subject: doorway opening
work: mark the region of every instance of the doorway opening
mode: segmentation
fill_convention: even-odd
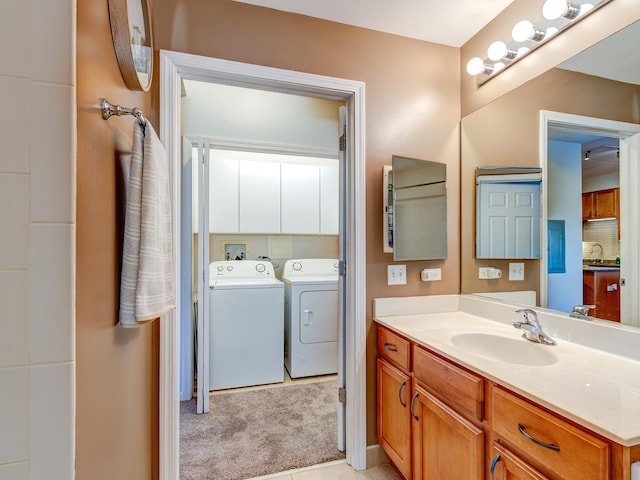
[[[541,306],[571,312],[574,306],[590,305],[590,316],[635,325],[640,321],[636,315],[640,290],[640,280],[637,255],[633,250],[633,239],[637,238],[639,223],[634,206],[638,203],[640,126],[628,123],[546,111],[541,111],[540,150],[544,190],[542,224],[542,253],[540,286]],[[602,196],[599,216],[589,208],[594,196]],[[597,276],[602,277],[601,288],[596,284]]]
[[[344,164],[344,222],[346,234],[341,259],[344,263],[340,278],[344,295],[344,378],[338,377],[338,385],[345,389],[346,405],[344,414],[346,461],[357,470],[366,468],[365,376],[362,368],[366,356],[365,259],[364,242],[365,238],[364,211],[365,198],[364,185],[364,84],[353,81],[300,73],[172,52],[162,51],[160,55],[161,90],[160,94],[161,136],[172,165],[171,179],[174,199],[180,199],[181,181],[185,176],[181,162],[180,107],[182,80],[190,79],[276,92],[281,92],[342,101],[346,104],[347,129],[345,133],[346,157]],[[179,354],[180,322],[175,313],[161,321],[160,384],[160,469],[161,479],[177,478],[179,470]],[[181,246],[184,239],[174,237],[176,285],[185,286],[180,277],[183,264],[193,260],[183,256]],[[191,311],[182,307],[180,303],[192,304],[188,292],[181,291],[177,312]],[[174,204],[174,225],[180,225],[183,204]]]

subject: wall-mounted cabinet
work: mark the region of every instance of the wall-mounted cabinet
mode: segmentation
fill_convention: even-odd
[[[619,218],[619,206],[620,202],[619,195],[619,188],[608,189],[591,192],[582,193],[582,214],[583,220],[587,220],[611,218]]]
[[[215,158],[210,161],[210,202],[209,214],[210,233],[225,234],[281,234],[338,235],[339,199],[339,173],[337,159],[334,165],[316,165],[296,163]]]

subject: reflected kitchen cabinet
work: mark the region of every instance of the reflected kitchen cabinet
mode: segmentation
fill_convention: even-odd
[[[619,187],[609,189],[583,193],[582,196],[582,212],[583,220],[611,218],[617,218],[619,215]]]

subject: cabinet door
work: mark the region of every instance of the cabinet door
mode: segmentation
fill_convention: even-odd
[[[412,432],[413,440],[414,478],[427,480],[438,479],[482,480],[484,476],[484,431],[468,421],[452,409],[431,395],[419,386],[414,385],[414,393],[411,404],[413,417]]]
[[[490,480],[550,480],[545,476],[504,447],[498,443],[494,443],[492,451],[492,461],[490,467]]]
[[[411,478],[411,419],[409,409],[409,405],[411,390],[411,381],[408,375],[384,360],[379,358],[377,362],[377,434],[379,443],[399,471],[407,480]]]
[[[268,162],[241,160],[239,164],[239,182],[240,186],[239,203],[239,224],[241,233],[280,233],[280,164],[275,162]]]
[[[339,231],[339,171],[338,164],[334,166],[320,166],[320,234],[338,235]]]
[[[320,230],[320,175],[318,166],[301,164],[293,164],[281,163],[282,199],[282,233],[291,234],[318,234]]]
[[[593,192],[587,193],[582,193],[582,215],[583,219],[589,219],[595,217],[595,213],[594,196]]]
[[[600,218],[617,217],[619,209],[618,207],[619,203],[618,194],[619,189],[615,188],[616,189],[608,189],[594,192],[596,209],[596,218]]]
[[[238,161],[234,159],[216,158],[211,155],[210,166],[210,193],[209,228],[211,233],[239,233],[239,228],[238,214],[239,210],[239,194]]]

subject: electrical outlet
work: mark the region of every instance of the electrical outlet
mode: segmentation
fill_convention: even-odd
[[[422,281],[440,281],[442,278],[441,273],[441,269],[439,268],[433,268],[429,269],[423,269],[421,273],[421,277]]]
[[[403,285],[407,283],[406,270],[406,265],[388,265],[388,285]]]
[[[509,281],[524,281],[524,276],[525,264],[520,262],[515,263],[509,263]]]

